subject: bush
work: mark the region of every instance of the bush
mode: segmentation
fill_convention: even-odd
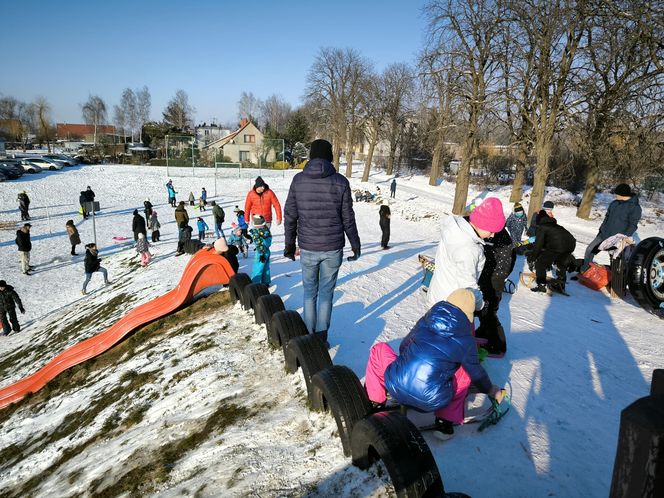
[[[273,164],[272,168],[276,170],[284,170],[289,169],[290,166],[288,162],[282,161],[278,161]]]
[[[308,161],[306,160],[305,160],[296,165],[297,170],[298,169],[304,169]]]

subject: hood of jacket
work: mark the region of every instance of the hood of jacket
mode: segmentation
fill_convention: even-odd
[[[460,216],[449,216],[440,224],[441,238],[443,241],[452,240],[457,240],[461,237],[470,241],[484,245],[485,241],[478,235],[470,223],[464,218]]]
[[[317,158],[308,161],[302,172],[305,176],[313,178],[325,178],[333,175],[338,172],[331,162],[321,158]]]

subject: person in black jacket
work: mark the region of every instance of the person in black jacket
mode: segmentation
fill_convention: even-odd
[[[82,293],[84,295],[88,294],[86,290],[93,273],[97,272],[101,272],[103,276],[105,284],[109,286],[110,282],[108,279],[108,273],[106,269],[100,265],[101,260],[98,256],[98,250],[96,244],[92,243],[86,244],[86,253],[84,261],[84,265],[86,278],[83,284]]]
[[[138,234],[141,233],[146,236],[147,235],[146,226],[146,222],[144,218],[139,214],[138,210],[135,209],[133,212],[132,229],[134,236],[134,240],[137,241],[138,239]]]
[[[573,235],[555,221],[543,210],[538,213],[536,238],[532,252],[528,256],[529,264],[535,264],[537,286],[530,290],[534,292],[546,292],[546,286],[547,280],[546,276],[547,270],[554,262],[558,270],[557,278],[563,289],[566,278],[566,270],[573,258],[572,254],[576,246],[576,241]]]
[[[19,208],[21,215],[21,220],[26,221],[30,220],[29,212],[29,208],[30,200],[25,189],[18,194],[17,199],[19,203]]]
[[[516,255],[514,244],[508,229],[504,228],[491,238],[485,239],[484,251],[485,263],[478,282],[484,300],[485,306],[479,316],[480,324],[476,332],[477,337],[485,338],[489,341],[485,349],[491,354],[504,354],[506,350],[506,342],[504,330],[498,318],[498,312],[506,280],[515,266]]]
[[[22,273],[26,275],[32,275],[31,271],[34,267],[30,263],[30,252],[32,248],[30,233],[31,224],[25,223],[21,229],[17,230],[15,241],[17,245],[20,258],[21,268]]]
[[[2,325],[2,332],[0,335],[7,336],[12,330],[15,332],[20,332],[20,326],[16,314],[16,307],[17,305],[21,313],[25,313],[25,310],[19,297],[12,286],[6,284],[5,280],[0,280],[0,318]]]
[[[379,225],[382,231],[381,244],[382,249],[389,249],[390,229],[390,220],[391,214],[389,206],[385,205],[381,205],[379,212]]]
[[[83,216],[84,219],[87,219],[88,215],[88,213],[86,207],[87,200],[87,196],[85,191],[81,191],[79,197],[79,203],[81,208],[81,212]]]
[[[542,205],[542,207],[540,211],[533,214],[531,218],[530,224],[525,234],[530,237],[536,235],[537,227],[538,226],[537,219],[539,215],[543,212],[551,218],[555,218],[553,211],[554,207],[554,203],[551,201],[545,201]]]
[[[352,204],[352,194],[349,182],[344,176],[338,173],[332,163],[333,157],[331,144],[325,140],[318,139],[311,144],[310,159],[302,171],[293,177],[285,206],[285,242],[284,257],[295,260],[297,238],[300,248],[304,302],[304,320],[309,332],[316,333],[326,342],[331,318],[333,295],[340,266],[342,261],[346,235],[349,240],[354,255],[346,259],[352,262],[360,257],[361,245]]]
[[[618,234],[622,234],[630,237],[636,232],[642,212],[637,196],[627,184],[620,184],[614,189],[615,199],[608,207],[607,212],[596,237],[590,243],[587,247],[584,256],[584,260],[580,270],[581,273],[587,270],[595,255],[599,252],[598,248],[601,243],[608,238]]]
[[[145,220],[149,223],[151,222],[150,221],[153,209],[153,206],[148,197],[144,202],[144,206]]]

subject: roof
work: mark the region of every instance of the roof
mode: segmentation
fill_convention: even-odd
[[[56,123],[57,135],[60,138],[66,138],[72,136],[82,136],[91,135],[95,133],[94,125],[82,124],[78,124]],[[97,134],[109,134],[113,135],[117,133],[114,125],[97,125]]]
[[[221,138],[215,140],[207,144],[202,148],[208,148],[213,146],[222,147],[228,143],[241,133],[241,132],[251,124],[251,121],[247,119],[243,119],[240,124],[240,128],[234,132]]]

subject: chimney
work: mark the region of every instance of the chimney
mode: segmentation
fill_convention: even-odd
[[[241,128],[248,124],[249,120],[246,118],[242,118],[240,122],[240,128]]]

